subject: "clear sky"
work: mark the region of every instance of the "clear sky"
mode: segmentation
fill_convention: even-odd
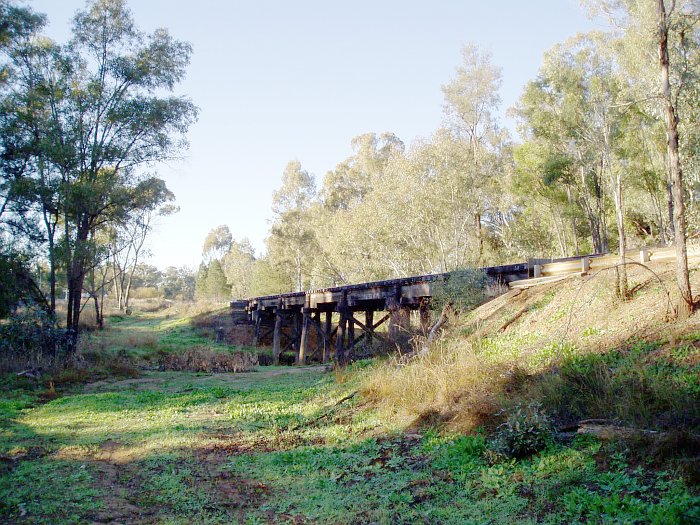
[[[271,218],[271,194],[280,184],[282,171],[289,160],[297,158],[319,183],[326,172],[351,154],[350,140],[361,133],[392,131],[408,145],[418,137],[429,137],[442,121],[442,85],[450,80],[460,60],[462,46],[470,42],[491,53],[494,64],[503,69],[502,113],[516,102],[525,84],[536,76],[544,52],[555,44],[595,26],[577,0],[355,0],[342,2],[329,0],[129,0],[129,5],[141,30],[166,27],[175,38],[192,43],[194,52],[186,80],[176,90],[191,97],[200,110],[199,122],[189,132],[190,147],[182,161],[156,168],[176,196],[181,212],[160,220],[150,242],[151,263],[159,267],[199,264],[204,237],[215,225],[228,224],[236,240],[247,236],[261,253]],[[68,39],[72,15],[86,4],[81,0],[27,0],[28,5],[49,16],[48,36],[62,42]],[[513,123],[504,118],[503,123],[513,130]]]

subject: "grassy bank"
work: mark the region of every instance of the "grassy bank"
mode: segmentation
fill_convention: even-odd
[[[181,359],[195,349],[206,349],[208,357],[256,351],[213,341],[205,331],[217,316],[207,316],[197,329],[190,318],[157,313],[111,318],[109,330],[85,338],[82,355],[102,372],[55,384],[56,391],[24,378],[11,377],[0,386],[0,523],[53,524],[93,523],[188,524],[238,523],[251,524],[489,524],[649,523],[680,524],[700,522],[698,431],[700,388],[699,319],[673,324],[664,321],[663,285],[631,271],[636,283],[633,299],[621,304],[608,291],[605,276],[506,294],[453,321],[443,336],[423,355],[406,362],[390,359],[357,362],[345,371],[329,372],[326,367],[257,367],[243,374],[164,370],[163,359]],[[592,417],[633,432],[610,439],[562,431]],[[672,279],[672,273],[661,268],[662,279]],[[123,360],[134,372],[116,366]]]
[[[214,371],[224,372],[248,370],[257,363],[260,350],[250,346],[243,346],[229,343],[226,339],[217,340],[215,330],[206,325],[199,326],[197,322],[203,314],[190,315],[172,314],[163,311],[152,313],[141,313],[134,315],[112,315],[109,319],[105,330],[82,333],[79,350],[80,356],[87,368],[103,369],[112,374],[138,375],[140,369],[152,369],[156,368],[172,370]]]
[[[673,271],[670,266],[656,265],[653,272],[639,268],[629,270],[634,292],[629,301],[619,301],[612,292],[612,272],[571,279],[567,282],[511,291],[464,316],[455,317],[446,333],[429,351],[404,366],[395,360],[390,360],[375,367],[365,385],[365,393],[388,410],[386,416],[410,420],[427,416],[438,417],[454,430],[469,431],[481,425],[497,425],[505,412],[519,405],[537,403],[560,427],[586,419],[605,419],[636,428],[664,431],[679,430],[700,434],[700,322],[696,316],[684,322],[668,322],[669,308],[666,292],[673,286]],[[691,273],[696,288],[700,283],[700,277],[695,267]]]
[[[365,523],[569,523],[579,521],[614,523],[688,523],[699,503],[677,473],[644,468],[624,447],[605,445],[594,439],[580,438],[566,446],[553,444],[535,457],[520,461],[496,461],[489,455],[486,437],[479,433],[464,436],[426,429],[402,431],[383,422],[378,413],[358,397],[342,400],[357,387],[360,374],[354,371],[340,378],[311,366],[303,369],[271,368],[248,374],[198,374],[179,372],[151,372],[138,379],[94,383],[73,394],[29,408],[21,399],[3,410],[0,439],[0,521],[7,523],[311,523],[346,524]]]

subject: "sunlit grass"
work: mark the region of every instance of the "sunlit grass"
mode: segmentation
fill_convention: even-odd
[[[669,473],[632,472],[619,453],[611,477],[598,469],[596,457],[601,454],[600,442],[580,439],[573,447],[555,446],[529,460],[491,462],[484,434],[466,436],[429,430],[407,435],[357,397],[337,404],[361,382],[357,369],[335,375],[318,368],[294,369],[275,367],[268,371],[242,374],[152,373],[127,381],[101,381],[77,393],[31,408],[18,403],[8,414],[0,434],[0,454],[17,458],[15,467],[0,471],[0,519],[13,523],[75,524],[109,519],[132,523],[319,523],[323,524],[472,523],[571,523],[582,519],[623,521],[631,511],[643,521],[665,513],[669,523],[680,523],[698,502],[677,477]],[[637,491],[633,502],[620,499],[616,486]]]

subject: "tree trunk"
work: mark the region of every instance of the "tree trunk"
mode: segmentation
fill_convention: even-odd
[[[672,188],[672,184],[670,176],[670,170],[668,166],[668,161],[666,161],[666,173],[667,177],[666,184],[666,192],[668,212],[668,223],[669,239],[675,238],[674,214],[673,195]]]
[[[479,211],[474,214],[474,225],[476,233],[477,255],[477,259],[476,261],[478,266],[482,266],[481,265],[483,254],[483,240],[481,220],[481,215]]]
[[[626,300],[629,294],[628,289],[628,283],[625,254],[626,250],[626,237],[624,225],[624,214],[622,188],[622,174],[613,175],[611,167],[611,178],[614,185],[614,193],[617,223],[619,239],[619,245],[620,265],[617,269],[618,279],[618,295],[622,300]]]
[[[67,328],[74,331],[77,335],[79,331],[79,323],[81,307],[81,300],[88,254],[87,251],[87,245],[90,229],[87,223],[87,219],[83,219],[82,223],[77,229],[73,248],[72,261],[70,266],[68,283],[69,293],[67,312]]]
[[[55,323],[56,303],[56,279],[55,244],[54,239],[55,231],[49,230],[48,234],[49,254],[50,286],[50,303],[51,315]]]
[[[686,225],[683,181],[679,150],[678,117],[673,103],[669,78],[669,66],[667,12],[663,0],[657,0],[657,10],[659,21],[659,53],[662,85],[665,108],[667,139],[667,148],[669,164],[669,176],[671,183],[673,210],[674,237],[676,253],[676,276],[678,289],[680,297],[678,303],[678,314],[681,319],[690,315],[694,309],[692,293],[689,280],[686,240]],[[671,8],[672,12],[676,1],[672,1]]]
[[[597,215],[597,222],[599,230],[601,248],[600,253],[607,253],[609,249],[609,245],[607,233],[607,228],[605,204],[605,196],[604,196],[601,182],[601,178],[603,175],[603,160],[601,157],[600,171],[600,175],[594,173],[594,184],[596,201]]]
[[[93,299],[96,318],[96,322],[99,329],[103,329],[103,324],[102,319],[100,313],[100,304],[98,298],[97,293],[93,293],[92,296]]]

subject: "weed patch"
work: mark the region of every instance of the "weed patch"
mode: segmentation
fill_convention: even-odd
[[[209,372],[244,372],[253,370],[258,364],[258,356],[250,352],[217,352],[208,347],[197,346],[182,353],[161,353],[159,363],[162,369],[167,370]]]

